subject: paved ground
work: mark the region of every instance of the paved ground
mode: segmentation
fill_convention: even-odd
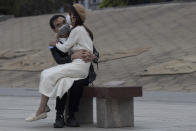
[[[36,89],[22,88],[0,88],[0,130],[3,131],[52,131],[56,130],[79,131],[92,131],[90,130],[99,131],[107,130],[116,131],[124,131],[128,130],[139,131],[196,131],[196,125],[195,123],[196,119],[196,103],[195,105],[196,97],[196,93],[168,92],[161,91],[154,92],[156,91],[148,91],[144,92],[144,96],[141,98],[135,98],[135,128],[122,128],[108,129],[98,128],[94,125],[83,125],[79,128],[70,128],[66,127],[62,129],[54,129],[53,125],[55,114],[54,110],[55,104],[54,98],[49,101],[49,105],[53,111],[48,114],[49,117],[46,119],[31,123],[25,122],[23,118],[27,117],[30,113],[34,112],[39,102],[39,95]],[[94,120],[96,123],[96,114]]]

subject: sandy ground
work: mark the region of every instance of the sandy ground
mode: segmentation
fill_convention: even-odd
[[[97,79],[94,84],[99,86],[107,82],[114,80],[120,80],[125,81],[124,85],[129,86],[140,85],[144,87],[144,90],[156,90],[179,91],[184,91],[189,92],[196,91],[196,83],[195,79],[196,75],[195,70],[186,74],[177,74],[179,73],[174,71],[177,69],[181,72],[187,72],[187,61],[184,61],[185,67],[179,69],[179,64],[175,65],[171,64],[169,66],[174,72],[170,74],[164,74],[164,70],[160,74],[145,76],[140,76],[143,72],[154,66],[158,67],[158,71],[166,67],[160,67],[161,64],[176,60],[186,56],[193,56],[195,59],[196,39],[196,2],[192,2],[190,3],[182,3],[160,4],[122,8],[92,11],[88,11],[86,25],[94,32],[95,38],[94,44],[100,53],[100,58],[99,69],[96,71],[98,75]],[[10,19],[0,22],[0,47],[0,88],[13,87],[38,88],[39,83],[40,71],[53,65],[55,65],[48,48],[48,43],[54,36],[49,27],[48,20],[54,14]],[[194,60],[192,61],[193,65],[196,61]],[[150,74],[154,73],[152,69]]]

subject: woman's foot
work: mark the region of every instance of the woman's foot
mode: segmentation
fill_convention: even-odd
[[[47,114],[48,113],[44,112],[38,115],[35,114],[37,113],[35,113],[31,115],[25,119],[27,122],[37,121],[38,120],[47,118]]]
[[[25,120],[29,122],[36,121],[38,120],[47,118],[47,112],[50,112],[50,109],[48,105],[47,104],[45,108],[39,108],[36,113],[31,114],[30,116],[25,119]]]

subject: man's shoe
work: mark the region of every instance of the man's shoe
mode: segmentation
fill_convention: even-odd
[[[71,127],[80,127],[80,125],[77,120],[76,120],[74,116],[69,116],[71,117],[68,117],[67,121],[66,126]]]
[[[54,124],[54,128],[63,128],[65,125],[64,119],[64,115],[60,114],[56,114],[56,119]]]

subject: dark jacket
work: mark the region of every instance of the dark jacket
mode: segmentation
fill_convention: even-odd
[[[61,64],[70,63],[72,62],[71,58],[71,54],[67,53],[69,52],[65,53],[61,51],[55,47],[50,49],[53,57],[57,64]],[[94,70],[93,64],[91,64],[89,69],[89,73],[87,78],[86,79],[90,82],[88,83],[92,83],[96,78],[96,74]],[[97,57],[98,58],[92,61],[95,63],[97,63],[98,66],[98,61],[99,55],[98,51],[93,47],[93,52]]]

